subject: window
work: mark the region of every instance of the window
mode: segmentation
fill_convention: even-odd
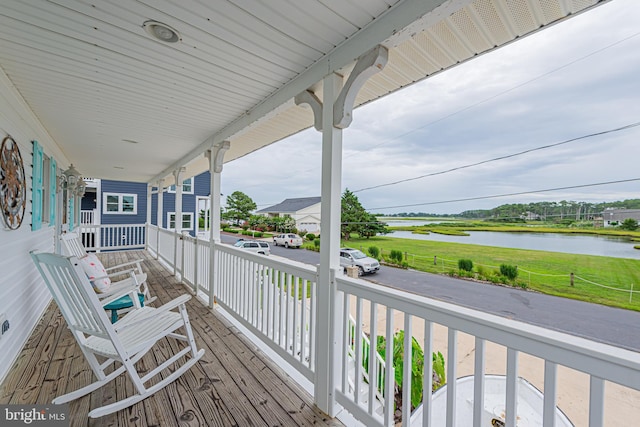
[[[182,190],[183,194],[192,194],[194,193],[193,186],[193,177],[186,179],[183,181]],[[176,187],[174,184],[167,188],[169,193],[175,193],[176,191]]]
[[[133,215],[137,214],[137,194],[106,193],[103,193],[103,214],[128,214]]]
[[[182,230],[193,230],[193,212],[182,212]],[[167,219],[168,229],[175,230],[175,212],[167,212]]]

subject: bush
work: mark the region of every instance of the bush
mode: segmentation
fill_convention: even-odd
[[[391,250],[390,253],[389,257],[391,261],[397,264],[401,264],[403,260],[403,255],[402,251],[398,250]]]
[[[464,271],[471,272],[473,269],[473,264],[472,260],[468,259],[459,259],[458,262],[458,267],[459,269]]]
[[[368,252],[370,256],[374,258],[379,259],[380,253],[380,251],[378,247],[374,246],[370,246],[368,249]]]
[[[314,241],[313,239],[314,247],[319,248],[320,246],[320,241],[319,239],[315,239]]]
[[[484,277],[487,275],[486,271],[484,267],[480,265],[478,265],[477,267],[476,265],[476,270],[479,277]]]
[[[302,230],[297,233],[301,236],[300,237],[304,238],[307,233],[307,231],[306,230]]]
[[[258,231],[253,234],[254,237],[259,238],[263,237],[264,232]]]
[[[518,274],[517,266],[509,265],[505,264],[501,264],[500,267],[500,274],[510,280],[514,280],[517,278]]]
[[[306,234],[305,236],[307,240],[312,241],[315,239],[315,235],[313,234]]]

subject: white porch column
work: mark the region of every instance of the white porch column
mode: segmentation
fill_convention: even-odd
[[[160,230],[163,224],[163,212],[164,180],[158,180],[157,185],[157,242],[156,259],[160,258],[159,257],[160,247]]]
[[[224,153],[230,148],[230,141],[224,141],[220,144],[214,145],[206,154],[209,160],[210,184],[210,255],[209,282],[210,286],[209,303],[211,308],[215,308],[215,298],[218,292],[217,270],[216,259],[216,246],[220,241],[220,227],[221,217],[220,213],[221,207],[221,174],[223,166]]]
[[[310,91],[301,92],[295,99],[296,104],[309,104],[314,112],[316,129],[322,130],[321,232],[320,263],[317,292],[317,312],[316,355],[314,393],[316,405],[332,417],[336,416],[337,408],[335,392],[340,379],[341,362],[343,357],[340,353],[342,347],[344,326],[342,299],[338,293],[334,275],[340,274],[339,253],[341,233],[341,183],[342,161],[342,130],[351,124],[353,107],[358,92],[370,77],[384,68],[388,57],[388,50],[381,45],[360,56],[348,79],[342,84],[342,78],[336,74],[327,75],[323,81],[323,98],[322,102]]]
[[[173,173],[175,180],[175,200],[174,229],[174,248],[173,271],[174,277],[177,273],[178,251],[178,238],[181,234],[182,230],[182,200],[183,180],[182,173],[186,169],[182,168],[178,168]]]
[[[317,292],[317,322],[316,345],[317,353],[315,370],[316,374],[314,394],[317,406],[332,417],[336,415],[335,392],[336,376],[340,358],[338,351],[340,347],[339,335],[342,329],[339,323],[342,310],[335,305],[337,301],[333,276],[340,266],[339,261],[341,207],[342,134],[342,130],[333,126],[333,107],[341,88],[342,78],[334,73],[324,78],[323,88],[322,135],[321,224],[320,265]]]
[[[153,188],[151,184],[147,184],[147,204],[146,213],[145,236],[145,251],[149,250],[148,249],[149,243],[149,225],[151,224],[152,208],[152,188]]]

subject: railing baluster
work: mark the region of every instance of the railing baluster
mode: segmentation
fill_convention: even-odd
[[[604,392],[605,384],[603,379],[591,375],[590,378],[589,410],[589,427],[604,427]]]
[[[370,329],[369,327],[370,335],[370,341],[368,358],[369,364],[368,368],[369,384],[368,410],[369,414],[374,414],[374,402],[376,402],[376,394],[378,387],[378,374],[377,369],[378,365],[377,354],[377,304],[373,302],[370,305]]]
[[[433,385],[433,361],[432,354],[434,350],[433,347],[433,324],[431,321],[425,320],[424,325],[424,335],[423,339],[424,357],[423,384],[423,427],[431,427],[431,418],[432,408],[431,401]]]
[[[486,348],[485,340],[477,337],[475,339],[475,352],[474,375],[474,392],[473,425],[475,427],[481,427],[481,421],[484,408],[484,396],[485,374],[485,346]]]
[[[309,321],[310,334],[309,343],[309,359],[308,368],[315,370],[315,351],[316,345],[315,341],[316,337],[315,330],[316,332],[316,298],[315,298],[317,286],[317,276],[315,276],[316,280],[311,281],[311,286],[310,305],[311,313]]]
[[[505,423],[507,427],[516,427],[517,413],[518,383],[518,351],[508,347],[507,352],[507,366],[506,389],[506,421]]]
[[[402,417],[402,425],[406,427],[410,427],[411,407],[411,401],[412,349],[412,315],[405,313],[404,316],[404,331],[403,382],[402,386],[403,392]]]
[[[456,397],[457,362],[456,364],[457,356],[457,330],[449,328],[448,333],[447,367],[447,394],[446,427],[455,427]]]
[[[350,311],[350,295],[345,293],[344,292],[343,303],[343,319],[345,319],[343,323],[343,332],[342,365],[342,375],[341,390],[343,394],[348,394],[349,365],[349,353],[352,342],[351,342],[353,335],[351,334]]]
[[[394,416],[394,390],[395,376],[392,357],[385,357],[385,364],[384,395],[385,396],[384,415],[384,425],[388,427],[393,426]],[[385,355],[393,355],[393,320],[394,312],[393,308],[387,306],[386,311],[386,319],[385,338],[386,342]]]
[[[355,374],[354,383],[354,389],[355,403],[360,404],[360,390],[362,378],[362,346],[363,342],[362,335],[362,297],[356,297],[356,301],[355,332],[354,337],[355,341],[354,362],[355,363],[354,370]]]
[[[557,397],[557,364],[549,361],[545,360],[544,377],[544,396],[543,419],[543,427],[555,427],[555,421],[556,419],[555,412]]]
[[[307,281],[300,278],[295,279],[302,282],[301,283],[302,290],[301,307],[302,312],[301,315],[301,342],[300,361],[303,362],[305,357],[305,353],[307,346],[308,342],[307,337],[307,330],[306,326],[307,322],[307,302],[306,298],[307,294]]]
[[[298,311],[299,307],[298,300],[298,286],[295,277],[291,277],[293,289],[293,296],[294,294],[293,303],[293,340],[292,355],[296,356],[295,355],[298,347],[298,337],[299,333],[297,329],[298,327],[298,316],[299,318]]]

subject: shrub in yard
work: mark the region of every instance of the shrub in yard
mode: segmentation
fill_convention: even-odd
[[[484,277],[488,274],[487,273],[484,267],[480,265],[477,265],[476,268],[477,273],[480,278]]]
[[[259,231],[261,232],[255,232],[253,235],[254,237],[259,238],[263,237],[263,232]]]
[[[514,280],[517,278],[518,274],[517,266],[505,264],[501,264],[500,267],[500,274],[504,276],[510,280]]]
[[[376,259],[379,259],[380,253],[379,248],[375,246],[371,246],[368,248],[368,252],[370,256]]]
[[[319,248],[320,246],[320,241],[319,239],[315,239],[314,241],[313,239],[314,247]]]
[[[313,234],[306,234],[306,236],[305,236],[307,240],[312,241],[315,239],[315,235]]]
[[[301,236],[300,237],[304,238],[307,233],[307,231],[306,230],[302,230],[297,233]]]
[[[459,269],[464,271],[471,272],[473,269],[473,264],[472,260],[468,259],[459,259],[458,262],[458,267]]]
[[[397,264],[401,264],[403,260],[403,256],[402,251],[398,250],[391,250],[390,253],[389,257],[391,261]]]

